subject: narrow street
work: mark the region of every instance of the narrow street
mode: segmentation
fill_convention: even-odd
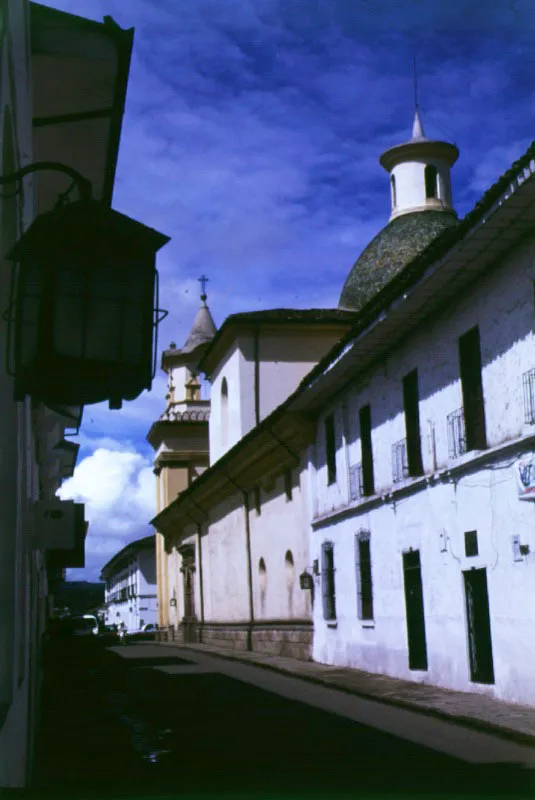
[[[72,648],[50,658],[43,688],[43,707],[33,793],[36,797],[101,798],[238,797],[310,798],[431,796],[444,797],[534,796],[535,790],[535,753],[529,747],[401,709],[397,709],[255,667],[180,648],[148,643],[106,649]]]

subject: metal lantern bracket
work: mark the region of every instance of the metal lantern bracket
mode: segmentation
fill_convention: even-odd
[[[60,195],[56,206],[63,205],[74,184],[78,187],[80,200],[91,201],[93,194],[92,183],[75,169],[59,162],[51,161],[34,162],[25,166],[16,171],[5,176],[0,176],[0,186],[19,181],[30,174],[41,171],[57,171],[62,172],[71,178],[72,182],[67,191]],[[8,328],[6,340],[6,349],[4,362],[7,374],[11,377],[15,377],[14,356],[12,349],[12,324],[15,320],[14,311],[16,304],[16,284],[17,264],[15,261],[12,266],[9,303],[2,316],[2,320],[8,324]]]
[[[92,183],[74,169],[58,162],[43,161],[25,166],[16,172],[0,178],[0,185],[22,180],[26,175],[43,170],[59,171],[72,178],[68,190],[60,194],[53,211],[39,214],[6,256],[13,263],[8,304],[1,317],[7,324],[5,362],[7,374],[15,378],[15,400],[21,400],[27,393],[49,406],[80,406],[108,399],[110,408],[120,408],[124,400],[133,400],[145,389],[149,389],[156,374],[158,349],[158,328],[169,312],[159,307],[159,276],[153,260],[157,251],[170,238],[92,199]],[[100,300],[99,292],[89,295],[90,277],[100,291],[108,259],[118,253],[108,283],[131,262],[142,273],[147,291],[149,280],[154,283],[152,309],[149,290],[134,307],[125,278],[120,279],[125,291],[117,297],[120,331],[125,338],[138,318],[142,333],[139,337],[132,336],[127,357],[123,338],[116,338],[111,344],[113,357],[103,359],[88,321],[98,319],[104,331],[113,331],[116,327],[107,321],[113,313],[105,293],[106,302],[99,310],[100,316],[90,316],[91,306]],[[57,343],[68,330],[67,341],[77,342],[70,350]],[[74,186],[80,198],[71,204],[67,199]],[[67,291],[71,274],[77,278],[71,295]],[[81,313],[72,317],[77,302]],[[68,324],[76,333],[69,338]],[[133,309],[127,318],[124,309]],[[56,296],[56,281],[61,288]],[[59,323],[66,319],[63,329]]]
[[[154,320],[153,324],[154,330],[154,350],[153,357],[152,378],[154,379],[157,367],[157,354],[158,332],[158,325],[168,316],[169,312],[168,310],[158,308],[157,304],[159,296],[159,276],[157,271],[155,271],[155,295]]]

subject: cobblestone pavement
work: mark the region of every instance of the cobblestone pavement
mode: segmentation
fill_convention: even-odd
[[[295,676],[364,697],[372,698],[385,703],[456,721],[472,728],[491,732],[521,742],[535,744],[535,708],[502,702],[482,694],[452,691],[425,684],[406,681],[353,669],[336,667],[279,656],[275,656],[256,652],[237,651],[200,644],[183,644],[176,641],[162,644],[196,650],[247,663]]]

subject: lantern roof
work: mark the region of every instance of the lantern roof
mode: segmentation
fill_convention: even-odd
[[[79,251],[81,256],[86,252],[86,248],[90,246],[91,251],[114,244],[122,246],[128,253],[140,252],[153,254],[169,241],[169,237],[141,223],[94,200],[71,203],[58,207],[37,217],[29,228],[16,243],[6,257],[17,262],[23,257],[45,254],[56,257],[62,251]]]

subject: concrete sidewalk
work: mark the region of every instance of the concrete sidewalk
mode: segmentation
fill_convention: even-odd
[[[165,646],[194,650],[272,670],[384,703],[413,710],[524,743],[535,743],[535,708],[502,702],[480,694],[452,691],[429,685],[406,681],[353,669],[336,667],[279,656],[274,656],[256,652],[238,651],[197,644],[183,644],[176,642],[164,642]]]

